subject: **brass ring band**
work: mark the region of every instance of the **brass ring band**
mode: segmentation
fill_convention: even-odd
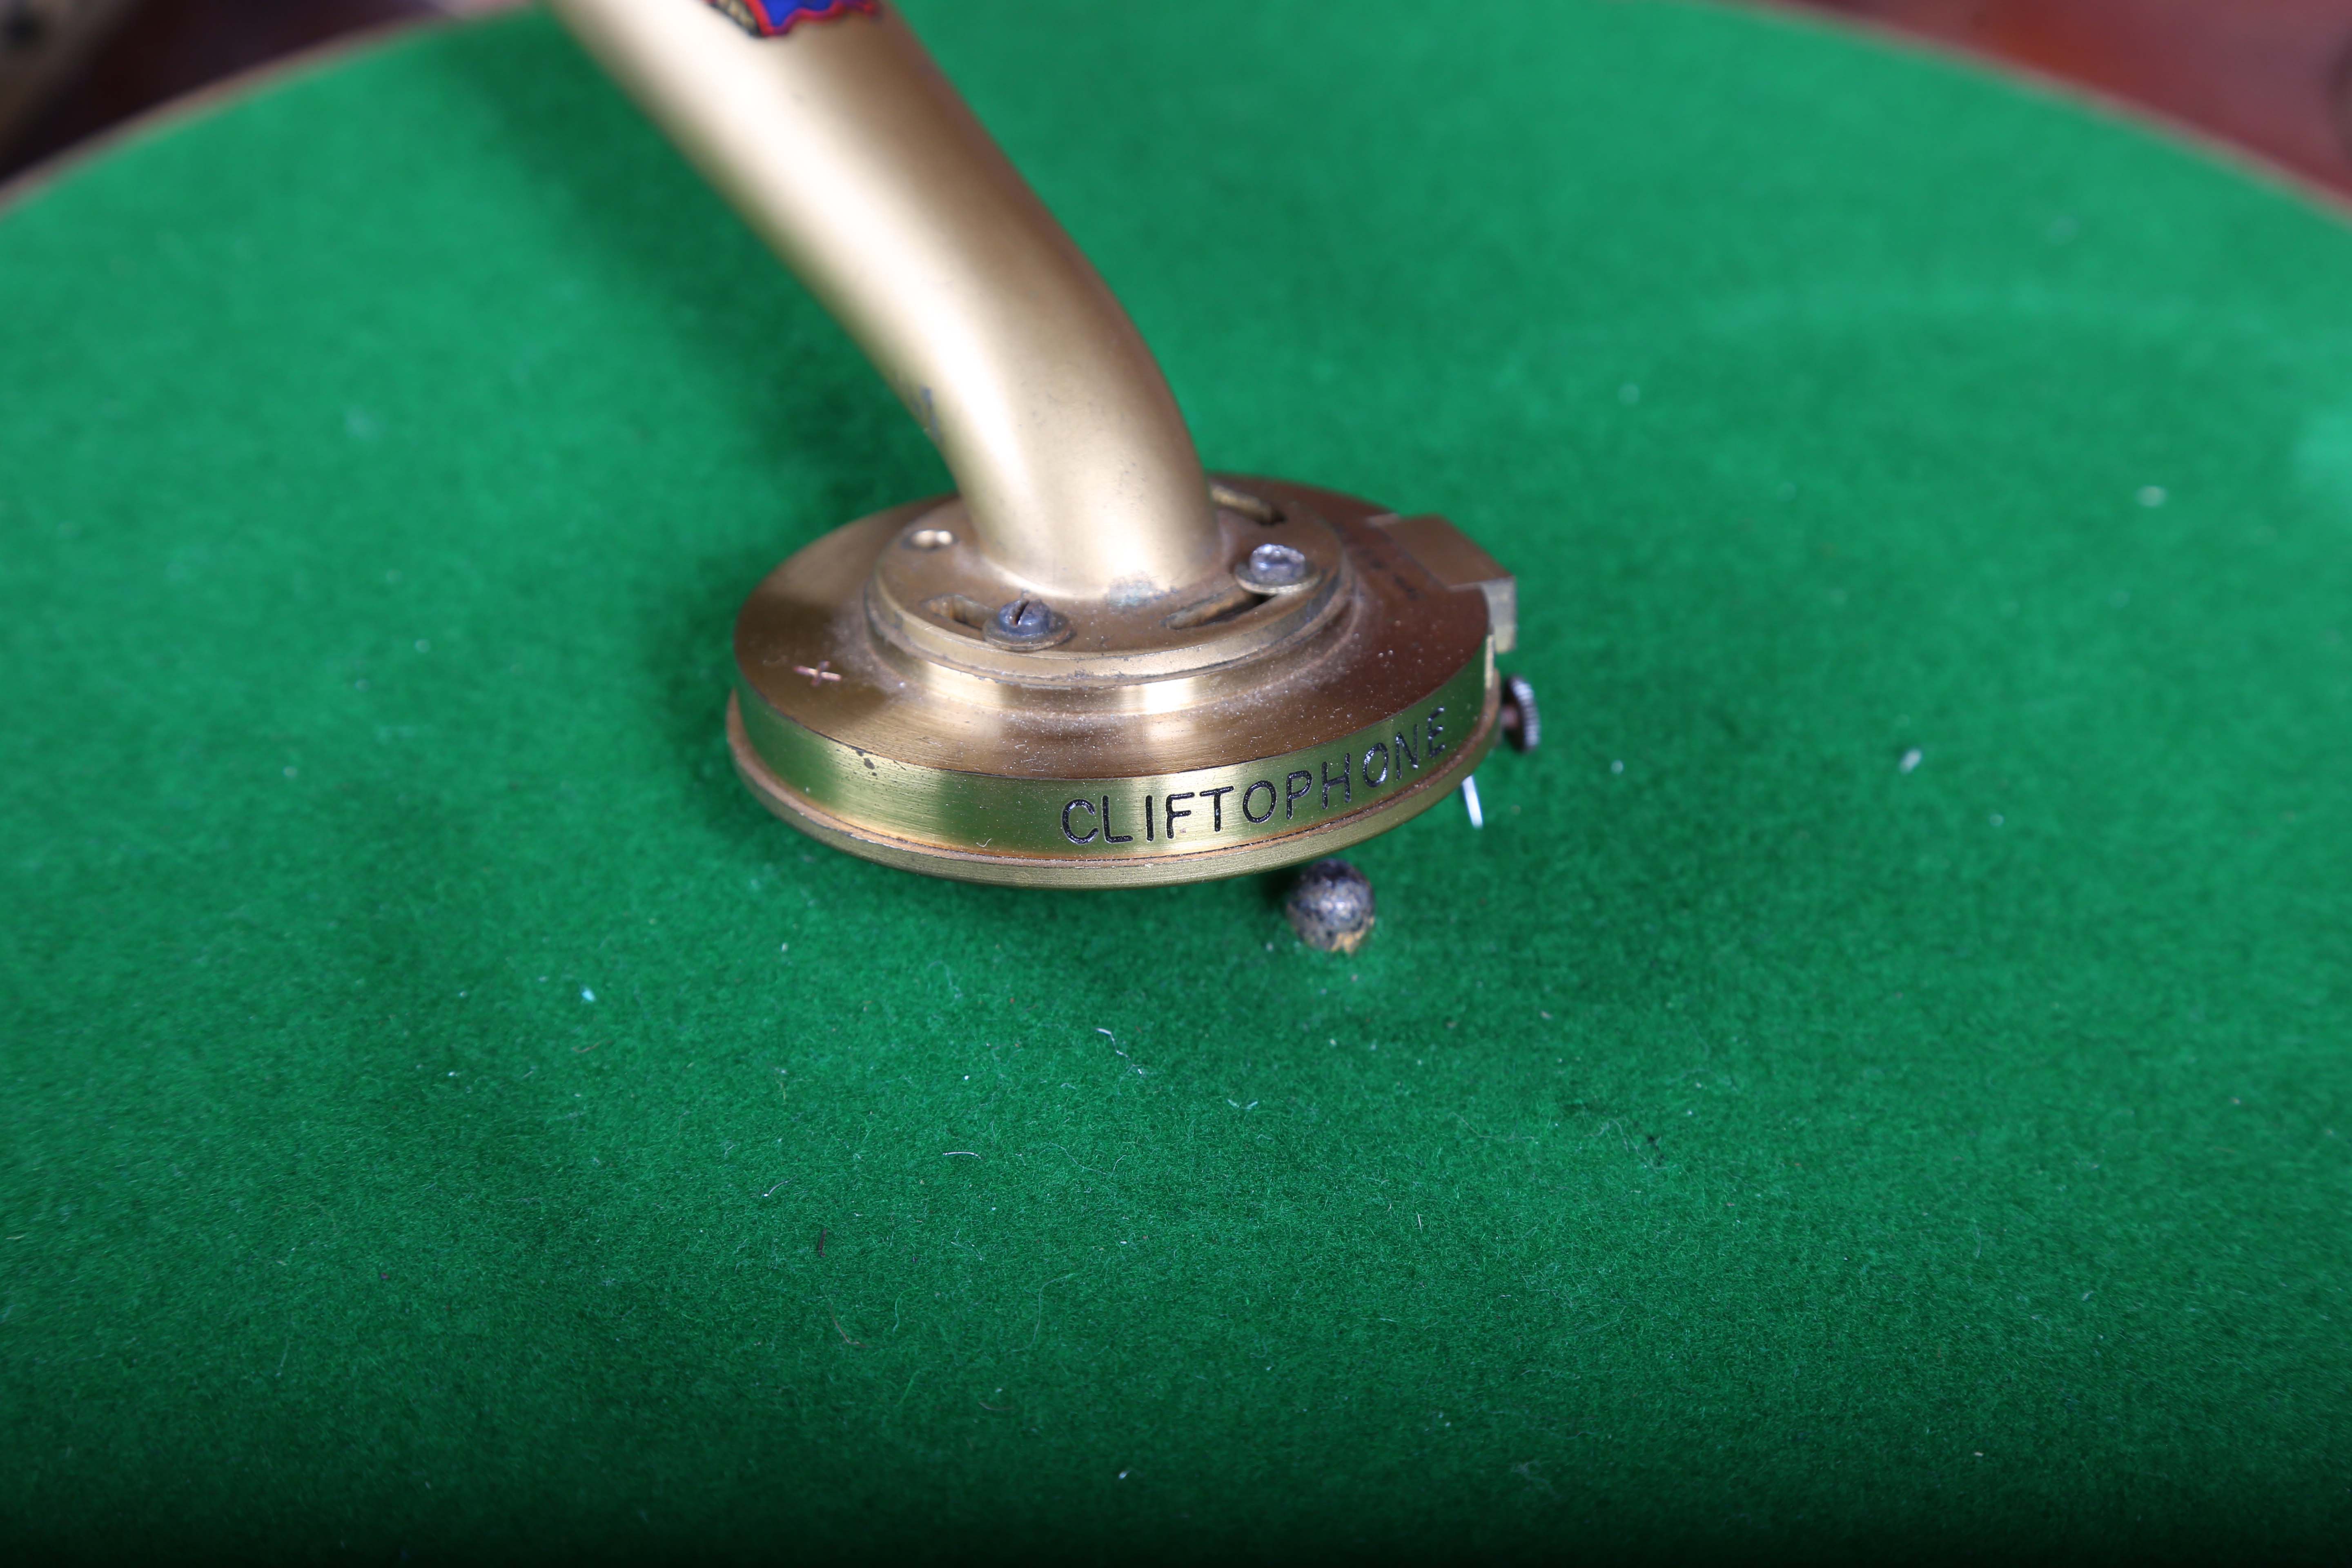
[[[1327,855],[1387,830],[1443,800],[1482,759],[1496,738],[1499,692],[1490,656],[1468,668],[1434,698],[1339,742],[1234,766],[1117,780],[1027,780],[955,773],[872,757],[771,714],[739,692],[730,697],[727,731],[737,772],[756,797],[784,821],[834,847],[894,867],[965,880],[1015,886],[1119,888],[1151,886],[1274,869]],[[766,759],[793,758],[794,777],[816,782],[827,804],[786,782]],[[952,829],[952,838],[922,834],[925,825]]]

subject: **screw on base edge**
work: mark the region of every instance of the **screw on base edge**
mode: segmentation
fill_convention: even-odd
[[[1525,678],[1516,675],[1504,678],[1498,721],[1504,736],[1513,750],[1524,753],[1537,750],[1540,740],[1540,719],[1532,685]]]
[[[1354,953],[1370,935],[1376,918],[1373,890],[1365,875],[1345,860],[1327,859],[1309,865],[1297,878],[1286,900],[1285,911],[1293,928],[1302,941],[1319,951]]]
[[[1319,574],[1305,553],[1292,546],[1277,543],[1264,543],[1257,545],[1234,574],[1241,585],[1254,593],[1272,596],[1302,593],[1314,585]]]

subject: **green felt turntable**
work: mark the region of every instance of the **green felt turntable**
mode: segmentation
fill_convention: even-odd
[[[947,469],[853,344],[547,16],[416,33],[138,136],[0,212],[0,1541],[41,1557],[1579,1556],[2333,1558],[2352,1528],[2352,230],[2287,189],[2035,90],[1782,18],[1675,4],[908,4],[903,13],[1127,307],[1217,474],[1283,476],[1458,524],[1517,577],[1517,653],[1551,721],[1542,751],[1484,768],[1485,828],[1447,801],[1349,850],[1381,889],[1380,932],[1348,958],[1303,948],[1262,873],[1176,887],[1061,891],[917,878],[795,835],[738,784],[725,726],[744,595],[827,531],[950,489]]]

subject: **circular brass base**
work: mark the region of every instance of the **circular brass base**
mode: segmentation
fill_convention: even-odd
[[[1386,831],[1444,799],[1492,743],[1492,723],[1482,728],[1483,743],[1464,749],[1446,767],[1381,803],[1289,835],[1192,853],[1108,858],[995,854],[887,836],[828,813],[779,778],[752,747],[742,724],[740,696],[730,696],[727,722],[730,749],[739,776],[764,806],[810,837],[844,851],[898,868],[959,880],[1015,886],[1119,888],[1159,886],[1276,869],[1333,853]]]
[[[1295,541],[1318,578],[1314,594],[1270,595],[1213,584],[1156,605],[1064,605],[1069,634],[1034,654],[983,638],[969,595],[954,591],[957,510],[951,500],[903,506],[834,531],[796,553],[759,586],[737,622],[738,683],[727,721],[736,768],[757,797],[793,826],[835,847],[899,868],[961,879],[1028,886],[1136,887],[1225,877],[1300,862],[1375,836],[1444,798],[1491,745],[1497,730],[1496,605],[1507,605],[1508,578],[1441,519],[1402,520],[1349,498],[1272,481],[1231,480],[1263,516],[1227,518],[1238,563],[1262,540]]]

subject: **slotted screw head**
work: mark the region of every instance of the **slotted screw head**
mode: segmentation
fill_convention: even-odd
[[[1004,648],[1029,649],[1053,646],[1066,638],[1071,630],[1068,619],[1042,600],[1025,595],[1003,604],[991,616],[983,634],[988,643]]]
[[[1254,592],[1270,595],[1295,593],[1310,585],[1318,576],[1314,565],[1303,552],[1290,545],[1270,542],[1257,545],[1235,574],[1237,581]]]

